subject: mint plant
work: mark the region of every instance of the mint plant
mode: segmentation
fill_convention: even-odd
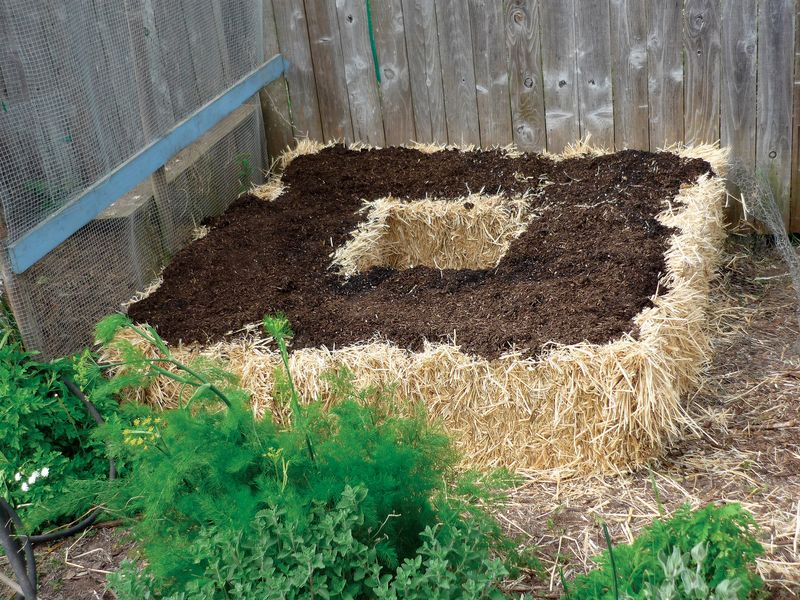
[[[708,505],[694,512],[688,505],[680,507],[670,518],[662,517],[643,530],[631,544],[618,545],[606,551],[597,559],[598,567],[585,575],[579,576],[566,586],[568,599],[599,599],[616,600],[622,598],[653,600],[742,600],[760,592],[764,584],[755,569],[755,560],[765,552],[756,538],[757,528],[754,518],[738,504]]]

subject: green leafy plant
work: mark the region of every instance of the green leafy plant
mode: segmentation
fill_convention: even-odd
[[[96,424],[80,401],[65,385],[65,379],[82,379],[91,388],[94,380],[88,372],[80,373],[72,359],[62,359],[50,362],[38,361],[35,353],[24,351],[15,337],[13,328],[7,328],[0,338],[0,440],[0,494],[18,509],[26,523],[32,526],[63,516],[54,507],[55,500],[72,481],[78,479],[105,479],[109,468],[103,443],[91,437]],[[117,407],[112,398],[106,398],[96,406],[101,413],[109,416]],[[75,516],[90,507],[87,503],[77,504],[68,516]]]
[[[246,530],[234,533],[206,527],[189,551],[194,560],[208,565],[203,573],[187,583],[184,589],[167,596],[157,596],[158,584],[147,571],[141,571],[130,561],[109,578],[119,600],[134,600],[156,597],[191,600],[226,598],[301,599],[319,597],[339,598],[424,599],[475,599],[504,597],[495,584],[509,573],[502,560],[490,556],[486,549],[486,532],[481,529],[481,521],[468,521],[450,514],[447,521],[424,529],[416,556],[405,560],[393,573],[382,568],[374,546],[359,540],[355,533],[364,526],[363,504],[369,494],[367,489],[347,486],[334,506],[318,501],[303,516],[287,511],[286,506],[272,506],[259,512]]]
[[[517,566],[534,564],[530,554],[517,554],[515,542],[505,537],[496,521],[481,508],[481,503],[498,497],[509,476],[501,474],[486,479],[471,473],[453,486],[455,455],[446,437],[418,410],[403,418],[390,416],[385,409],[388,400],[375,390],[355,390],[351,376],[345,372],[328,375],[337,396],[333,409],[325,411],[318,405],[301,406],[288,369],[289,324],[281,316],[265,320],[264,326],[277,342],[284,362],[283,383],[276,388],[276,400],[292,408],[291,425],[279,428],[269,419],[256,420],[247,406],[247,396],[229,375],[216,394],[206,385],[219,377],[213,369],[182,365],[173,359],[153,329],[137,328],[118,316],[101,324],[98,335],[125,357],[120,372],[132,371],[145,381],[171,364],[171,377],[186,377],[188,401],[180,408],[158,413],[147,407],[130,403],[99,432],[117,459],[129,467],[129,477],[93,490],[95,500],[117,514],[138,516],[132,527],[149,567],[135,578],[129,568],[113,581],[119,597],[167,596],[201,598],[240,596],[239,585],[270,597],[265,590],[289,586],[285,597],[304,597],[309,585],[320,597],[346,589],[392,597],[408,597],[417,588],[421,597],[432,586],[471,589],[477,599],[495,588],[499,577]],[[158,349],[159,358],[146,358],[136,345],[115,335],[122,328],[130,328]],[[475,577],[475,569],[489,578]],[[395,596],[391,590],[407,590]]]
[[[239,193],[245,193],[248,189],[251,182],[253,170],[252,163],[252,159],[250,153],[242,153],[237,156],[237,161],[239,169],[238,176]]]
[[[755,559],[764,553],[756,538],[756,526],[754,518],[737,504],[715,505],[711,504],[693,512],[688,506],[681,507],[669,518],[659,518],[640,533],[633,543],[611,547],[599,557],[597,568],[568,584],[566,597],[572,599],[613,599],[626,598],[662,600],[697,599],[729,600],[746,598],[760,591],[763,584],[755,569]]]

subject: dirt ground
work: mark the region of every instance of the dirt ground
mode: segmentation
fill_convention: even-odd
[[[216,340],[279,310],[288,316],[294,330],[293,349],[321,346],[340,347],[378,338],[420,351],[425,341],[446,342],[455,337],[464,352],[493,358],[514,348],[535,355],[545,343],[607,342],[633,330],[632,318],[647,306],[665,269],[663,260],[671,232],[654,218],[685,184],[711,169],[705,161],[682,159],[673,154],[632,151],[555,161],[535,154],[512,158],[500,151],[423,153],[406,147],[358,151],[336,146],[293,160],[282,177],[287,190],[272,203],[246,197],[210,223],[211,233],[181,251],[163,273],[163,283],[152,295],[128,308],[133,320],[150,323],[169,342]],[[508,197],[529,193],[528,206],[539,213],[493,269],[439,269],[424,265],[400,270],[378,266],[343,283],[330,269],[332,251],[345,243],[364,215],[357,212],[364,202],[391,195],[400,199],[438,198],[445,202],[482,189],[491,194],[499,189]]]
[[[116,597],[107,587],[105,575],[117,569],[122,561],[132,553],[132,544],[124,528],[101,527],[90,529],[74,537],[46,546],[36,547],[36,559],[38,575],[38,600],[110,600]],[[0,585],[0,598],[12,598],[15,596],[6,594],[9,589]],[[10,573],[4,557],[0,559],[3,572]]]
[[[762,539],[768,554],[758,563],[773,598],[784,600],[800,597],[800,355],[795,349],[800,333],[795,316],[796,304],[785,266],[763,245],[741,237],[730,245],[730,253],[720,287],[715,293],[717,304],[727,310],[718,325],[721,334],[706,384],[687,402],[700,429],[672,446],[667,456],[651,466],[661,499],[668,511],[686,502],[696,506],[713,501],[738,501],[753,513],[762,527]],[[648,469],[630,475],[553,483],[529,483],[517,489],[499,515],[509,531],[522,534],[541,549],[548,572],[544,580],[508,582],[510,594],[532,593],[534,597],[554,598],[560,595],[558,564],[568,577],[591,566],[591,558],[604,548],[599,522],[604,519],[616,544],[630,541],[638,530],[658,516],[657,502]],[[121,529],[104,529],[37,551],[43,600],[67,599],[74,600],[114,598],[106,589],[103,572],[114,569],[130,549]]]
[[[668,512],[686,502],[696,507],[709,502],[736,501],[752,512],[762,527],[762,541],[768,554],[759,561],[759,570],[774,599],[800,598],[800,355],[797,348],[800,335],[796,314],[797,304],[785,265],[775,258],[771,250],[745,237],[729,245],[730,254],[719,289],[715,293],[717,305],[728,310],[718,324],[721,333],[706,384],[689,401],[689,409],[699,428],[671,447],[666,457],[651,466],[661,500]],[[510,530],[525,535],[544,552],[549,572],[546,582],[519,581],[509,587],[514,591],[533,591],[537,597],[558,597],[561,590],[557,565],[562,565],[566,578],[591,566],[591,557],[605,549],[600,523],[607,522],[614,543],[630,542],[638,530],[658,516],[658,505],[648,469],[630,475],[553,483],[531,483],[516,490],[501,517]]]

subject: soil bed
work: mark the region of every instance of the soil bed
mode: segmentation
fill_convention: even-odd
[[[246,196],[210,223],[211,232],[179,253],[164,272],[164,283],[151,296],[131,306],[128,313],[135,321],[151,323],[168,342],[205,342],[219,340],[277,310],[287,314],[296,333],[292,347],[339,347],[379,337],[415,351],[425,342],[457,342],[465,352],[493,358],[514,347],[535,356],[545,343],[607,342],[633,330],[632,321],[657,290],[671,231],[656,220],[656,216],[680,189],[711,169],[706,161],[682,159],[672,154],[633,151],[556,161],[532,154],[512,159],[500,151],[473,152],[443,151],[430,154],[403,148],[356,151],[337,146],[295,159],[282,176],[286,191],[273,203]],[[512,196],[531,191],[530,204],[544,209],[512,244],[496,268],[481,270],[441,270],[422,266],[403,270],[375,267],[344,282],[330,270],[332,251],[344,244],[365,215],[357,213],[363,202],[391,195],[403,199],[441,198],[443,202],[482,190]]]

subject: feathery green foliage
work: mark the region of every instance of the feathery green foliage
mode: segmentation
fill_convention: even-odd
[[[632,544],[614,546],[613,553],[606,551],[597,559],[598,567],[587,574],[576,578],[568,587],[567,599],[598,599],[615,600],[619,598],[670,600],[689,599],[742,600],[760,591],[763,584],[755,569],[755,559],[763,554],[763,549],[756,539],[756,522],[739,504],[709,505],[693,512],[688,505],[681,507],[669,518],[659,518],[640,533]]]
[[[128,478],[94,490],[96,500],[116,514],[139,516],[132,527],[149,565],[141,577],[121,574],[114,583],[121,598],[130,586],[130,597],[176,593],[198,598],[228,597],[240,582],[261,591],[285,584],[291,592],[285,597],[302,597],[311,564],[315,593],[326,595],[325,572],[332,571],[329,593],[343,589],[373,590],[383,586],[389,599],[391,586],[468,586],[479,585],[471,570],[480,569],[494,583],[507,567],[532,564],[532,557],[516,553],[514,541],[507,539],[494,519],[478,507],[483,500],[497,497],[507,475],[484,482],[473,474],[453,489],[455,456],[447,438],[418,410],[409,418],[391,417],[385,409],[388,399],[374,390],[356,390],[347,372],[327,375],[337,396],[332,411],[323,411],[319,405],[301,406],[289,372],[286,343],[292,332],[281,316],[264,319],[265,329],[274,337],[283,356],[285,384],[276,388],[277,400],[292,407],[292,425],[280,429],[270,419],[256,420],[247,407],[247,396],[229,375],[209,375],[209,365],[185,366],[174,360],[154,329],[138,328],[117,317],[103,323],[105,339],[126,357],[122,373],[134,373],[147,382],[166,362],[177,368],[191,398],[181,408],[159,413],[131,402],[98,433],[129,472]],[[114,337],[121,326],[131,328],[157,348],[162,359],[148,359],[131,343]],[[220,569],[224,569],[232,587],[219,581]],[[216,394],[206,385],[221,380]],[[225,398],[227,408],[213,401]]]
[[[96,372],[91,373],[68,358],[49,362],[39,362],[34,352],[26,352],[14,338],[12,329],[7,329],[0,339],[0,483],[0,494],[18,509],[27,525],[31,527],[57,519],[62,513],[55,509],[56,498],[74,479],[104,479],[107,475],[108,465],[103,444],[92,438],[95,422],[77,397],[71,393],[64,383],[65,378],[76,379],[89,388],[96,385]],[[110,398],[105,398],[96,405],[101,414],[108,415],[116,409],[116,403]],[[75,505],[65,516],[73,517],[90,507],[87,503]]]

